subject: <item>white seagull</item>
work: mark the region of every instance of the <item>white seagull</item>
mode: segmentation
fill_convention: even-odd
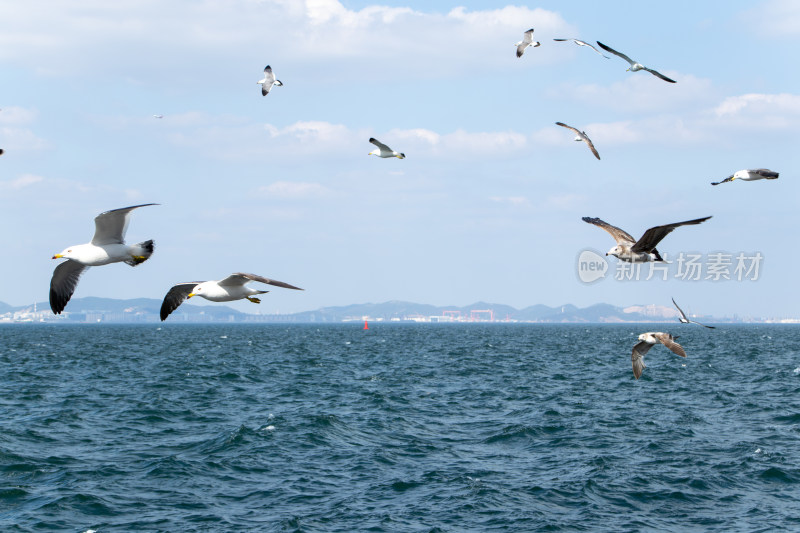
[[[153,117],[159,119],[161,119],[165,116],[162,114],[154,114]]]
[[[95,218],[96,231],[91,242],[70,247],[52,257],[52,259],[66,258],[67,260],[56,267],[51,280],[49,297],[51,308],[54,314],[60,314],[73,294],[81,275],[87,267],[104,265],[117,262],[124,262],[131,266],[136,266],[147,260],[154,252],[154,241],[149,240],[132,245],[126,245],[124,239],[132,211],[140,207],[149,206],[158,204],[149,203],[103,212]]]
[[[375,155],[382,158],[387,158],[396,157],[403,160],[406,156],[402,153],[396,152],[386,145],[374,138],[370,138],[368,141],[379,148],[368,153],[368,155]]]
[[[599,154],[591,141],[584,131],[581,131],[576,128],[572,127],[561,122],[556,122],[555,124],[573,131],[577,136],[573,139],[576,141],[581,141],[585,142],[592,152],[597,159],[600,160]]]
[[[665,346],[674,353],[685,358],[686,354],[682,346],[674,341],[679,337],[673,337],[670,333],[656,332],[649,332],[638,335],[639,342],[633,347],[631,356],[633,371],[635,378],[639,379],[643,371],[646,367],[643,360],[644,356],[650,349],[654,345],[659,342]]]
[[[270,285],[297,290],[304,290],[292,285],[253,274],[243,273],[234,273],[224,279],[219,281],[191,282],[180,283],[172,287],[165,296],[160,311],[160,317],[163,321],[188,298],[199,296],[214,302],[225,302],[246,299],[256,304],[260,303],[260,299],[253,296],[269,292],[251,288],[246,285],[252,281],[256,281]]]
[[[273,86],[283,86],[283,83],[279,80],[276,79],[270,66],[268,64],[264,70],[264,78],[256,82],[262,86],[262,96],[266,96],[270,91]]]
[[[606,56],[595,47],[587,42],[578,39],[570,38],[572,39],[557,38],[552,39],[559,42],[572,41],[579,46],[589,47],[590,48],[600,55],[605,58],[610,59],[608,56]]]
[[[715,327],[706,325],[700,323],[695,321],[689,320],[687,316],[684,312],[678,305],[672,297],[673,303],[679,312],[680,313],[679,322],[682,323],[691,323],[699,325],[705,327],[709,329],[715,329]]]
[[[659,242],[676,228],[681,226],[699,224],[711,218],[707,217],[649,228],[638,241],[625,231],[598,218],[582,217],[583,221],[597,226],[608,232],[618,244],[605,254],[614,256],[621,260],[634,263],[639,262],[664,261],[656,248]]]
[[[533,37],[534,29],[532,28],[524,32],[523,39],[515,44],[516,48],[517,46],[516,54],[518,58],[522,57],[525,50],[528,46],[538,47],[541,43],[537,41],[533,41]]]
[[[770,180],[779,178],[779,173],[766,169],[761,168],[759,169],[740,170],[720,182],[712,182],[711,185],[717,185],[739,179],[743,181],[752,181],[764,179],[768,179]]]
[[[630,59],[628,56],[609,47],[598,41],[597,44],[603,49],[626,60],[631,65],[626,71],[638,72],[636,71],[644,70],[669,83],[677,83],[673,80],[652,69],[646,67],[640,63]]]

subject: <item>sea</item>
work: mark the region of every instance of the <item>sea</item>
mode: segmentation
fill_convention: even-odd
[[[721,325],[715,330],[680,324],[557,325],[534,324],[399,324],[271,325],[183,325],[166,323],[147,325],[3,325],[0,329],[0,531],[159,532],[253,531],[264,532],[572,532],[800,531],[800,325]],[[647,354],[642,379],[633,378],[630,355],[639,333],[664,330],[678,336],[689,357],[682,359],[658,344]]]

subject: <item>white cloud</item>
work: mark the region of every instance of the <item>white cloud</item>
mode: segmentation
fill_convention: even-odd
[[[728,117],[749,115],[753,116],[774,115],[778,114],[783,115],[788,114],[795,115],[800,114],[800,95],[796,95],[784,93],[780,94],[757,94],[753,93],[727,98],[713,110],[717,117]]]
[[[800,4],[795,0],[768,0],[755,8],[747,10],[742,13],[743,27],[753,29],[760,37],[767,36],[779,37],[800,35]]]
[[[17,191],[38,183],[42,182],[44,178],[43,177],[31,174],[25,174],[17,178],[9,180],[0,181],[0,191]]]
[[[331,192],[329,188],[317,183],[277,181],[267,186],[260,187],[259,192],[269,197],[298,199],[312,197],[328,196]]]
[[[13,125],[17,126],[22,125],[28,125],[34,122],[38,114],[37,111],[16,106],[3,107],[0,111],[0,125]]]
[[[514,68],[512,49],[524,26],[535,24],[542,39],[578,31],[554,11],[511,6],[485,10],[455,9],[445,14],[408,8],[371,5],[359,10],[349,9],[337,0],[276,1],[212,0],[200,3],[188,0],[177,0],[166,4],[152,0],[107,2],[89,0],[79,3],[32,0],[4,10],[0,25],[0,59],[38,71],[43,76],[85,76],[87,72],[102,72],[105,78],[114,75],[136,84],[157,74],[160,83],[199,81],[210,72],[205,67],[213,63],[217,69],[238,72],[264,55],[242,51],[282,50],[279,59],[285,64],[315,67],[317,77],[340,76],[344,65],[329,61],[335,59],[363,65],[365,60],[370,61],[370,68],[346,69],[351,76],[400,78],[410,74],[438,77],[444,73],[467,72],[481,61],[489,68]],[[501,52],[510,59],[500,63],[487,61]],[[555,61],[538,53],[527,62]],[[218,84],[224,77],[217,76],[209,82]]]
[[[562,84],[547,90],[546,95],[553,99],[578,101],[593,108],[610,109],[615,111],[634,112],[657,111],[662,112],[670,110],[695,109],[704,105],[708,105],[719,97],[710,80],[672,71],[660,69],[659,71],[677,80],[675,84],[666,83],[645,72],[631,73],[621,72],[625,79],[606,86],[595,84],[570,85]]]
[[[507,204],[518,207],[529,206],[530,202],[526,197],[520,196],[493,196],[489,198],[491,201],[496,203]]]

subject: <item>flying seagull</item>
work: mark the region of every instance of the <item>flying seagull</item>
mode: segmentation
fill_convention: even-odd
[[[585,217],[581,219],[588,223],[593,224],[607,231],[618,244],[605,254],[614,256],[623,261],[630,262],[664,261],[656,248],[659,242],[676,228],[681,226],[699,224],[711,218],[707,217],[649,228],[638,241],[625,231],[598,218]]]
[[[552,40],[560,42],[569,41],[573,41],[576,45],[581,46],[589,47],[600,55],[605,58],[610,59],[608,56],[606,56],[595,47],[587,42],[577,39],[571,38],[573,39],[555,38]]]
[[[652,69],[646,67],[638,62],[631,60],[628,56],[609,47],[598,41],[597,44],[603,49],[626,60],[631,66],[626,70],[635,72],[640,70],[644,70],[667,82],[677,83],[673,80]]]
[[[224,302],[245,299],[257,304],[261,301],[253,295],[264,294],[268,292],[251,288],[246,286],[249,282],[256,281],[270,285],[297,290],[304,290],[292,285],[253,274],[243,273],[234,273],[224,279],[218,281],[192,282],[180,283],[172,287],[165,296],[160,311],[160,317],[163,321],[188,298],[199,296],[213,302]]]
[[[369,142],[378,147],[378,149],[372,151],[367,155],[375,155],[379,157],[384,158],[396,157],[403,160],[406,156],[402,153],[396,152],[386,145],[374,138],[370,138]]]
[[[673,303],[679,312],[680,313],[679,322],[682,323],[692,323],[711,329],[715,329],[715,327],[706,325],[700,323],[695,321],[689,320],[684,312],[678,305],[672,297]]]
[[[526,48],[529,46],[538,47],[541,43],[537,41],[533,41],[533,37],[534,29],[532,28],[523,33],[523,39],[515,44],[516,48],[517,46],[516,54],[518,58],[522,57]]]
[[[573,131],[576,134],[575,141],[581,141],[585,142],[592,152],[597,159],[600,160],[600,156],[589,137],[584,132],[565,124],[561,122],[556,122],[555,124]]]
[[[740,170],[734,173],[734,174],[719,182],[712,182],[711,185],[717,185],[739,179],[745,181],[752,181],[764,179],[776,179],[779,177],[779,173],[766,169],[758,169]]]
[[[52,259],[67,258],[55,268],[51,281],[49,298],[51,308],[54,314],[60,314],[73,294],[81,275],[87,267],[104,265],[117,262],[124,262],[131,266],[136,266],[147,260],[154,252],[154,241],[149,240],[132,245],[126,245],[124,239],[132,211],[137,208],[159,204],[149,203],[117,209],[101,213],[95,219],[96,230],[91,242],[70,247],[52,257]]]
[[[264,78],[256,82],[262,86],[262,96],[266,96],[270,91],[273,86],[283,86],[283,83],[279,80],[276,79],[270,66],[268,64],[264,70]]]
[[[165,116],[162,114],[154,114],[153,117],[159,119],[161,119]]]
[[[633,347],[631,356],[633,371],[635,378],[639,379],[643,371],[646,367],[643,360],[645,355],[657,342],[661,343],[674,353],[685,358],[686,354],[682,346],[674,341],[679,337],[673,337],[670,333],[656,332],[649,332],[638,335],[639,342]]]

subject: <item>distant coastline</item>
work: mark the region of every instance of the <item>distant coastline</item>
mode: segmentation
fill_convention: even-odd
[[[168,318],[168,323],[339,323],[356,322],[389,323],[557,323],[569,324],[660,323],[677,320],[678,312],[672,307],[651,304],[619,307],[603,303],[581,308],[568,304],[552,307],[539,304],[520,309],[505,305],[480,302],[467,306],[438,306],[400,301],[381,302],[321,308],[316,310],[285,314],[257,314],[245,313],[223,305],[200,306],[185,304]],[[159,323],[160,300],[142,298],[125,300],[89,297],[74,299],[62,315],[54,315],[45,302],[16,307],[0,302],[0,324],[21,323]],[[800,319],[789,317],[720,317],[692,315],[691,318],[711,323],[800,323]]]

